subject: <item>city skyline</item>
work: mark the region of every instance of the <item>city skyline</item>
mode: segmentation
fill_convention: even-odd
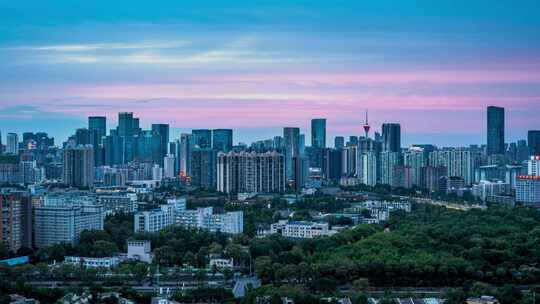
[[[337,135],[361,135],[365,109],[369,107],[371,124],[377,129],[383,122],[399,122],[404,130],[403,144],[430,142],[440,145],[464,145],[485,142],[484,108],[490,104],[507,108],[507,141],[525,138],[527,130],[538,129],[536,117],[539,103],[540,59],[538,4],[534,1],[521,1],[518,6],[508,1],[492,2],[419,1],[414,4],[385,1],[364,4],[348,1],[332,4],[320,1],[274,2],[236,2],[205,7],[199,3],[187,1],[181,6],[165,4],[158,8],[135,3],[111,5],[98,0],[75,7],[65,0],[41,5],[2,4],[0,12],[0,72],[4,76],[0,88],[0,131],[7,132],[35,131],[46,125],[50,134],[61,140],[68,136],[67,131],[83,126],[89,115],[104,115],[113,122],[117,112],[129,110],[137,113],[145,123],[170,123],[172,134],[199,128],[231,128],[237,130],[237,139],[246,142],[279,133],[282,126],[297,126],[307,131],[311,117],[326,117],[329,140]]]

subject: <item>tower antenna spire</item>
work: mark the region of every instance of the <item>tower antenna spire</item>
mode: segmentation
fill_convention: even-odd
[[[369,137],[369,133],[370,127],[368,120],[368,111],[366,108],[365,115],[365,122],[363,126],[363,128],[365,132],[365,137],[367,138]]]

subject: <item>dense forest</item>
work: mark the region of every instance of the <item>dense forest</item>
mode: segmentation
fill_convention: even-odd
[[[390,222],[383,226],[363,225],[328,238],[314,240],[294,241],[275,236],[264,239],[254,239],[250,246],[252,256],[256,258],[255,268],[263,282],[276,285],[298,283],[309,286],[313,292],[334,290],[339,286],[345,286],[360,279],[372,286],[461,286],[468,281],[478,281],[493,284],[513,283],[518,284],[538,284],[540,280],[540,215],[537,210],[520,207],[516,208],[491,207],[487,210],[460,211],[427,205],[415,205],[412,213],[396,212]]]

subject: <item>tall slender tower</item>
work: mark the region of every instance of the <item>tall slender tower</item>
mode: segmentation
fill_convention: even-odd
[[[365,122],[363,126],[363,128],[365,132],[365,137],[368,138],[370,127],[368,120],[368,110],[366,110],[365,115]]]

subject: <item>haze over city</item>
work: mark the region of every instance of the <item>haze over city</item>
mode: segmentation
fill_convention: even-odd
[[[43,130],[63,142],[75,128],[84,127],[88,115],[103,115],[115,124],[117,112],[132,111],[141,118],[141,123],[169,123],[173,137],[193,128],[235,128],[235,141],[249,142],[279,134],[283,126],[297,126],[308,131],[310,118],[323,117],[328,118],[328,144],[337,135],[361,134],[365,108],[370,110],[370,124],[378,131],[383,122],[396,122],[402,124],[404,145],[423,143],[458,146],[485,142],[485,106],[494,105],[506,107],[506,137],[509,142],[525,138],[527,130],[538,128],[538,107],[540,103],[540,21],[537,1],[520,1],[518,6],[506,1],[437,1],[396,2],[392,1],[254,1],[238,1],[207,4],[199,1],[168,2],[157,5],[126,1],[115,2],[95,1],[74,4],[70,1],[54,1],[54,3],[0,4],[0,129],[18,133]]]

